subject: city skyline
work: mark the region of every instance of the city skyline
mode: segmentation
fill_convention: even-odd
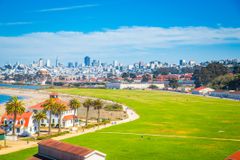
[[[62,60],[58,57],[57,57],[54,59],[44,58],[40,58],[34,59],[29,63],[23,63],[19,61],[15,61],[17,62],[2,64],[5,65],[11,65],[20,64],[29,65],[38,64],[43,67],[43,66],[48,67],[56,67],[60,65],[66,66],[66,67],[70,66],[74,66],[74,68],[80,66],[93,66],[93,63],[98,63],[99,65],[104,64],[115,66],[123,65],[124,66],[135,65],[133,64],[139,63],[148,64],[152,62],[160,62],[163,64],[165,63],[169,65],[180,65],[180,66],[184,64],[195,63],[193,64],[198,65],[201,63],[205,63],[227,61],[236,61],[237,63],[240,62],[240,58],[230,59],[222,59],[206,61],[199,61],[201,62],[196,61],[193,59],[180,59],[175,63],[170,63],[166,61],[155,60],[147,61],[142,60],[140,61],[133,61],[132,63],[126,64],[122,62],[115,59],[110,62],[101,61],[101,59],[97,59],[93,57],[86,56],[84,57],[83,57],[79,60],[74,59],[76,60],[68,61]]]
[[[232,59],[239,58],[240,48],[240,22],[236,21],[240,18],[240,6],[238,1],[234,0],[217,2],[199,1],[191,2],[176,0],[172,2],[168,2],[144,1],[138,2],[134,0],[130,2],[125,0],[113,1],[94,0],[77,2],[73,0],[67,1],[55,1],[49,2],[45,1],[37,2],[29,0],[23,4],[17,1],[1,1],[0,10],[1,17],[0,18],[0,53],[1,55],[0,64],[11,63],[18,61],[22,63],[31,63],[33,59],[41,57],[45,59],[54,59],[58,57],[67,61],[81,61],[87,55],[96,59],[100,59],[105,62],[110,63],[114,60],[118,60],[125,64],[129,64],[142,60],[146,61],[157,60],[172,63],[178,63],[178,59],[194,60],[199,62],[206,61],[224,59]]]

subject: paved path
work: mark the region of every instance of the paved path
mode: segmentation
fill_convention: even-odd
[[[145,136],[159,137],[170,138],[175,138],[190,139],[199,139],[208,140],[221,141],[225,141],[240,142],[240,139],[233,139],[225,138],[209,137],[203,137],[193,136],[189,136],[173,135],[168,135],[154,134],[138,133],[134,133],[118,132],[100,132],[98,133],[107,134],[113,134],[126,135],[130,135]]]

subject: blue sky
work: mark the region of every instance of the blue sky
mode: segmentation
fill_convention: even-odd
[[[116,59],[121,62],[127,64],[141,60],[146,61],[155,60],[166,61],[172,63],[177,63],[179,59],[202,61],[215,59],[240,58],[240,0],[223,0],[219,1],[211,0],[122,0],[45,0],[38,1],[28,0],[19,1],[7,0],[0,0],[0,64],[17,61],[29,63],[33,60],[40,58],[49,58],[53,60],[58,56],[66,61],[81,61],[85,55],[108,62],[111,62]]]

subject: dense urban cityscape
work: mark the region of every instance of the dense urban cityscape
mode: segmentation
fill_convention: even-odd
[[[41,58],[37,61],[33,61],[33,63],[28,65],[26,64],[21,64],[18,62],[14,64],[6,64],[0,68],[0,80],[5,83],[11,83],[43,85],[53,83],[57,84],[58,82],[67,83],[82,83],[93,82],[91,83],[119,82],[124,81],[133,83],[148,82],[152,82],[154,81],[159,83],[167,81],[171,79],[184,80],[188,83],[193,84],[192,79],[192,75],[195,69],[202,67],[206,67],[210,62],[205,62],[197,63],[193,60],[187,61],[183,59],[179,60],[179,64],[171,64],[164,62],[157,61],[153,61],[146,63],[142,61],[135,63],[131,65],[124,65],[115,60],[114,60],[112,64],[102,63],[98,60],[93,60],[88,56],[86,56],[83,63],[75,62],[68,62],[67,65],[64,65],[64,61],[60,61],[57,56],[55,63],[51,63],[49,59],[45,60]],[[231,60],[225,60],[215,61],[229,68],[240,65],[240,59],[233,59]],[[145,75],[150,75],[144,79]]]

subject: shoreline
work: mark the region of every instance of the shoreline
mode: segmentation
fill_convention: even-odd
[[[48,98],[48,94],[45,90],[44,92],[39,90],[24,89],[14,88],[0,88],[0,94],[11,96],[14,96],[23,97],[23,99],[21,99],[24,103],[26,108],[42,101]],[[0,115],[2,115],[5,111],[5,103],[7,102],[4,102],[0,104]]]

